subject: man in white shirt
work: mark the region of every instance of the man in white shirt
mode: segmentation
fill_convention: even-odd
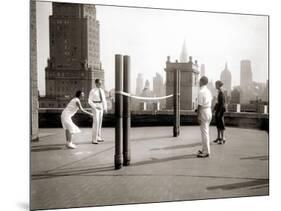
[[[96,79],[95,82],[96,87],[91,90],[89,94],[88,102],[92,109],[93,117],[92,136],[92,143],[94,144],[98,144],[98,142],[102,142],[104,141],[101,135],[101,131],[103,115],[103,112],[107,112],[107,104],[105,94],[103,89],[101,88],[102,82],[100,79]]]
[[[209,127],[212,117],[211,105],[212,101],[212,96],[210,91],[207,87],[208,81],[208,77],[204,76],[200,78],[200,83],[199,81],[200,89],[198,95],[198,106],[197,113],[198,121],[200,125],[201,134],[202,146],[202,150],[199,150],[197,157],[202,158],[209,157],[210,153],[210,142],[209,131]]]

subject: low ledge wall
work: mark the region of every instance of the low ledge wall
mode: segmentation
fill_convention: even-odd
[[[245,112],[237,113],[225,112],[225,122],[226,126],[246,128],[252,128],[264,130],[269,131],[269,114],[253,113],[247,113]],[[131,111],[131,127],[152,126],[173,126],[173,111]],[[62,109],[39,109],[39,128],[55,128],[62,127],[60,117]],[[192,111],[181,111],[181,125],[198,125],[197,120],[197,114]],[[79,112],[73,117],[73,121],[80,127],[92,127],[92,119],[89,115]],[[110,112],[103,115],[103,127],[115,127],[115,118],[114,113]],[[215,125],[214,116],[212,119],[211,125]]]

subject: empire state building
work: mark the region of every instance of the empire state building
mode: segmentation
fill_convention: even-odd
[[[225,65],[225,69],[221,72],[221,74],[220,78],[224,85],[225,86],[223,86],[226,91],[227,91],[227,95],[230,96],[231,94],[232,80],[232,76],[230,70],[228,68],[227,62]]]

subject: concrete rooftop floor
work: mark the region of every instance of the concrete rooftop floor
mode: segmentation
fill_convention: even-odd
[[[227,143],[223,145],[211,144],[211,157],[202,159],[197,158],[196,153],[201,147],[199,126],[186,126],[181,128],[180,136],[176,138],[172,137],[172,127],[140,127],[131,129],[131,165],[118,170],[114,170],[114,128],[103,128],[103,134],[105,141],[98,145],[91,144],[91,128],[82,128],[82,133],[74,135],[74,141],[77,145],[77,149],[72,150],[66,149],[63,129],[39,129],[40,142],[31,142],[31,209],[44,209],[78,207],[154,202],[234,197],[268,195],[269,191],[268,162],[268,135],[266,131],[238,128],[227,128],[225,133]],[[210,131],[211,141],[216,138],[216,127],[211,127]]]

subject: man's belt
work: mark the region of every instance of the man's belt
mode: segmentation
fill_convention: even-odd
[[[94,103],[102,103],[102,101],[91,101]]]

